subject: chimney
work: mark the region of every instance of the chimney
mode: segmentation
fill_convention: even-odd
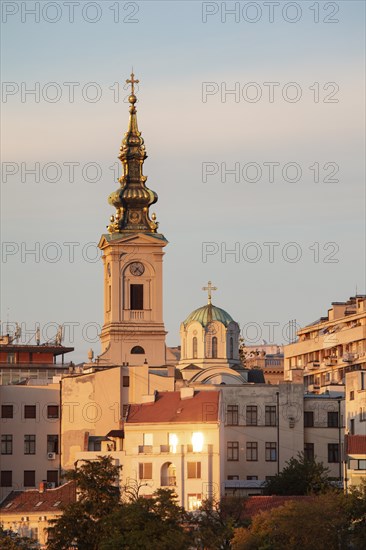
[[[47,489],[47,482],[43,480],[39,484],[39,493],[44,493]]]

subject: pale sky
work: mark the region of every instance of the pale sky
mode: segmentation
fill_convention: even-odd
[[[294,318],[301,327],[326,313],[332,301],[342,301],[365,291],[364,98],[365,67],[364,1],[331,2],[230,2],[168,1],[106,2],[39,2],[39,14],[35,2],[2,2],[2,221],[1,316],[3,333],[7,322],[19,322],[30,335],[37,324],[49,327],[43,335],[51,337],[57,323],[67,326],[64,344],[75,346],[74,361],[85,360],[88,348],[101,352],[96,332],[102,321],[102,262],[95,259],[95,247],[113,212],[106,199],[118,186],[118,150],[129,119],[124,87],[133,65],[138,84],[138,119],[149,157],[144,166],[148,186],[160,195],[154,209],[162,232],[169,241],[164,260],[164,314],[169,346],[179,344],[179,324],[189,313],[207,301],[201,289],[209,279],[218,287],[212,302],[228,311],[240,325],[248,343],[257,344],[263,339],[286,344],[286,323]]]

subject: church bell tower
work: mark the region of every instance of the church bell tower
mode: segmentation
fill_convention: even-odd
[[[119,179],[120,187],[108,197],[109,204],[115,207],[116,212],[111,218],[107,234],[102,235],[98,246],[103,251],[104,275],[104,323],[101,334],[102,353],[99,357],[100,365],[116,365],[127,362],[131,365],[140,365],[146,362],[151,366],[160,366],[165,364],[166,347],[165,342],[166,333],[163,321],[163,290],[162,286],[164,246],[168,243],[164,236],[159,232],[155,214],[150,214],[149,209],[158,199],[157,194],[145,186],[147,177],[143,175],[143,163],[147,157],[143,139],[137,125],[135,84],[139,82],[132,73],[130,79],[126,81],[131,87],[128,129],[123,139],[119,156],[123,169],[123,174]]]

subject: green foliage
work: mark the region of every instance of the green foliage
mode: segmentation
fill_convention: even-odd
[[[296,550],[300,549],[305,550],[337,550],[350,547],[354,550],[364,550],[366,540],[366,492],[364,488],[352,491],[349,495],[332,491],[324,494],[316,495],[304,501],[291,501],[282,506],[255,516],[250,527],[236,530],[232,543],[233,550]]]
[[[292,457],[286,464],[282,471],[267,482],[264,491],[265,495],[295,495],[318,494],[329,490],[331,487],[330,479],[328,475],[329,471],[322,463],[314,460],[308,460],[303,453],[299,453],[297,458]]]
[[[192,519],[192,523],[195,527],[195,548],[202,549],[218,550],[220,549],[231,548],[230,542],[234,534],[234,528],[243,525],[242,516],[245,502],[244,498],[228,497],[223,499],[219,502],[209,499],[203,502],[199,513]]]
[[[1,550],[29,550],[33,549],[38,548],[38,544],[33,540],[27,537],[22,537],[16,533],[9,531],[3,529],[2,525],[0,525],[0,546]]]
[[[87,461],[74,471],[68,473],[66,479],[76,481],[78,500],[65,508],[63,515],[53,522],[53,526],[49,530],[48,550],[68,550],[71,546],[81,550],[119,550],[120,548],[142,550],[148,548],[154,550],[184,550],[190,547],[191,536],[188,530],[184,528],[187,518],[185,511],[176,504],[176,497],[172,491],[159,489],[148,499],[139,497],[140,486],[137,482],[123,488],[123,498],[115,484],[121,468],[113,465],[110,457],[100,457],[94,461]]]
[[[187,521],[187,516],[183,509],[176,504],[176,495],[170,490],[158,489],[151,498],[139,498],[128,503],[122,503],[108,519],[105,524],[105,531],[109,535],[101,543],[100,550],[118,550],[122,548],[128,550],[144,550],[148,548],[152,550],[185,550],[191,546],[192,537],[189,530],[185,528]]]
[[[97,550],[103,537],[103,522],[119,503],[120,497],[119,490],[116,484],[121,467],[113,466],[111,457],[100,457],[94,461],[86,461],[78,468],[66,474],[65,479],[75,481],[77,488],[78,500],[65,508],[62,516],[52,522],[53,526],[49,530],[49,537],[48,550],[67,550],[73,543],[77,545],[78,550]]]

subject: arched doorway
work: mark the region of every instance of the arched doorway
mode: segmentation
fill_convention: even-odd
[[[161,484],[160,482],[161,487],[177,486],[176,485],[176,469],[175,465],[170,462],[167,462],[162,465],[161,470]]]

